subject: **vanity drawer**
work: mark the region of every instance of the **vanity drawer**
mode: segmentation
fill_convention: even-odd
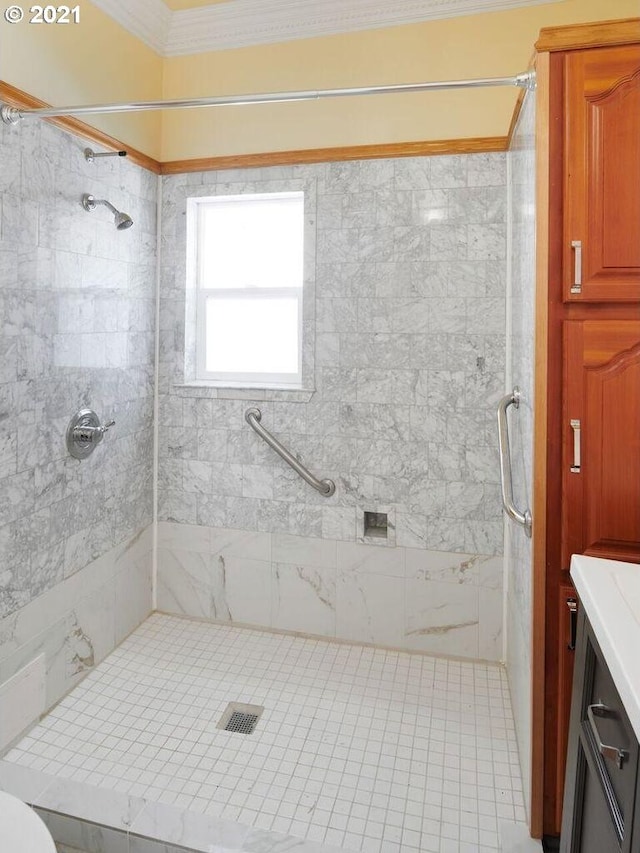
[[[613,794],[613,812],[619,810],[623,827],[626,822],[625,818],[631,815],[636,787],[637,759],[638,746],[636,738],[610,673],[595,642],[590,636],[590,641],[593,668],[590,688],[587,690],[582,718],[582,725],[585,747],[591,751],[603,776],[603,787],[608,788],[607,779]]]

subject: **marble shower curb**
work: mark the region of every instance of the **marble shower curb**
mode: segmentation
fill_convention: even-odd
[[[0,789],[21,799],[30,805],[45,822],[56,843],[86,853],[277,853],[287,851],[298,853],[339,853],[343,849],[261,829],[255,829],[239,823],[193,812],[69,780],[62,779],[0,759]]]

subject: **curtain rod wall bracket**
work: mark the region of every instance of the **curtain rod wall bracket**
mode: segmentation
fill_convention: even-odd
[[[530,91],[534,91],[536,88],[536,73],[533,69],[515,76],[515,85],[520,88],[523,88]]]
[[[14,125],[18,123],[23,116],[17,108],[2,104],[4,105],[0,106],[0,117],[3,123]]]

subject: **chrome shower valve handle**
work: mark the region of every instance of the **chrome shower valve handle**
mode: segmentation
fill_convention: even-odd
[[[67,430],[66,441],[69,452],[76,459],[86,459],[103,439],[106,432],[115,424],[114,419],[101,426],[98,416],[94,411],[89,409],[82,409],[74,415]]]
[[[78,426],[73,429],[73,438],[75,442],[87,443],[87,441],[96,445],[101,442],[108,429],[115,424],[115,421],[110,421],[108,424],[99,426]]]

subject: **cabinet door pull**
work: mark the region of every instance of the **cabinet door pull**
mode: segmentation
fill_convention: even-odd
[[[571,419],[570,422],[571,429],[573,430],[573,441],[574,449],[573,456],[573,464],[569,470],[573,473],[580,473],[581,469],[581,421],[578,419]]]
[[[574,651],[576,647],[577,629],[577,602],[575,598],[568,598],[566,602],[570,615],[570,639],[568,645],[569,650]]]
[[[573,294],[580,294],[582,289],[582,242],[578,240],[579,241],[571,241],[571,246],[574,251],[574,281],[570,291]]]
[[[615,761],[618,769],[622,769],[624,761],[628,759],[629,754],[626,750],[613,746],[604,744],[600,739],[600,737],[595,720],[595,716],[616,718],[617,714],[611,709],[601,702],[593,704],[589,705],[587,709],[587,715],[590,728],[598,750],[602,756]]]

